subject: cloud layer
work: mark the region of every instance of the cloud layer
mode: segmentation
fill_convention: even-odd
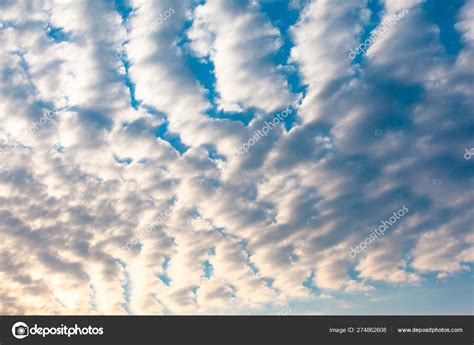
[[[356,295],[369,299],[387,287],[427,286],[471,273],[474,258],[473,213],[473,160],[464,159],[465,149],[473,148],[474,0],[456,2],[442,21],[428,4],[413,0],[366,2],[357,0],[268,2],[258,1],[115,1],[18,0],[1,2],[0,42],[2,75],[0,111],[0,282],[0,314],[214,314],[266,312],[300,301],[300,313],[330,313],[321,303],[330,300],[341,308]],[[411,211],[354,258],[348,254],[381,223],[405,205]],[[389,17],[405,9],[406,15],[382,34],[354,61],[348,55]],[[287,107],[292,114],[250,147],[247,154],[236,157],[233,153]],[[55,115],[31,136],[26,136],[32,125],[53,110]]]

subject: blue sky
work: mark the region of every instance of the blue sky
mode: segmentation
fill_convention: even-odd
[[[153,1],[137,0],[26,1],[12,0],[1,2],[0,30],[2,78],[0,112],[0,235],[1,314],[278,314],[285,310],[291,314],[473,314],[474,233],[472,228],[474,159],[465,156],[474,146],[473,98],[474,70],[474,0],[313,0],[266,1],[262,0]]]

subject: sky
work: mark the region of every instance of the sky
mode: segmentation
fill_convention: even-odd
[[[220,314],[319,315],[336,314],[473,314],[474,242],[473,220],[474,142],[474,0],[152,0],[0,0],[1,91],[0,106],[0,314],[136,314]]]

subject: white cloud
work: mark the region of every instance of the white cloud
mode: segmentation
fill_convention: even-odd
[[[199,57],[209,57],[214,64],[216,81],[216,89],[220,94],[219,104],[220,108],[229,111],[242,111],[248,108],[256,108],[271,112],[287,107],[291,101],[286,80],[279,73],[273,59],[281,47],[282,42],[280,33],[258,9],[258,5],[243,1],[211,0],[196,8],[192,27],[187,34],[191,41],[190,45]]]
[[[470,141],[469,116],[472,105],[472,28],[473,0],[463,6],[456,20],[463,44],[455,59],[446,58],[436,26],[415,2],[403,3],[411,9],[407,17],[371,47],[359,65],[348,58],[349,49],[357,46],[369,13],[365,2],[293,2],[293,9],[300,9],[299,17],[290,30],[291,60],[306,87],[297,118],[303,120],[288,131],[280,125],[240,160],[231,159],[234,150],[251,136],[275,110],[287,107],[294,97],[273,58],[280,52],[285,33],[276,28],[256,2],[209,1],[194,8],[189,1],[134,1],[132,14],[123,23],[112,3],[48,1],[3,3],[0,41],[6,54],[2,58],[2,100],[0,104],[0,135],[12,143],[46,112],[56,106],[58,114],[29,141],[1,161],[0,174],[0,273],[1,313],[45,313],[52,308],[59,313],[82,314],[243,313],[310,297],[308,284],[321,290],[318,297],[350,306],[335,294],[372,294],[375,290],[374,280],[396,285],[424,283],[424,275],[433,271],[441,280],[466,271],[473,260],[473,238],[470,224],[472,196],[468,187],[471,177],[462,153]],[[213,105],[188,63],[189,46],[197,56],[213,62],[219,108],[231,111],[258,111],[247,127],[238,121],[210,118],[206,113]],[[382,219],[406,203],[411,212],[353,261],[349,256],[350,247],[361,242]],[[119,250],[172,204],[173,214],[125,254]],[[145,36],[131,35],[172,6],[176,13]],[[169,139],[156,137],[163,126],[189,148],[179,153]],[[63,30],[68,38],[59,43],[46,35],[48,23]],[[122,61],[114,55],[124,44],[129,75]],[[134,85],[138,106],[131,107],[130,82]],[[209,277],[204,274],[205,261],[213,267]],[[390,1],[384,14],[396,10]],[[383,130],[380,137],[373,136],[375,128]]]

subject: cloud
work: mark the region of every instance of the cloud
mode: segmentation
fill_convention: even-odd
[[[18,1],[1,3],[0,42],[3,46],[0,115],[1,149],[20,142],[0,165],[0,246],[1,314],[44,314],[51,310],[65,314],[220,314],[266,312],[294,301],[304,302],[304,313],[321,313],[323,306],[310,303],[310,295],[319,296],[318,302],[360,311],[352,298],[380,296],[390,287],[431,285],[430,276],[448,280],[470,271],[473,260],[472,211],[472,162],[463,158],[464,149],[472,147],[472,113],[473,0],[464,3],[443,27],[428,8],[418,1],[384,2],[381,10],[361,1],[292,1],[287,16],[269,11],[256,1],[130,1],[130,11],[115,8],[114,2]],[[405,7],[409,13],[381,37],[357,60],[347,56],[387,16]],[[410,211],[355,259],[349,256],[350,248],[362,242],[381,221],[406,204]],[[242,157],[233,157],[234,152],[280,110],[291,107],[291,119],[274,128]],[[55,116],[28,140],[20,140],[36,120],[55,108]],[[172,213],[147,236],[138,235],[171,205]],[[172,6],[174,14],[144,35],[136,35]],[[445,34],[459,40],[458,50],[448,52]],[[128,241],[140,237],[129,252],[120,250]],[[48,28],[56,28],[64,34],[57,38]]]
[[[192,26],[187,35],[191,41],[190,46],[199,57],[210,59],[214,66],[216,81],[216,89],[220,95],[219,104],[220,108],[229,111],[241,111],[247,108],[256,108],[271,112],[284,108],[289,104],[291,99],[286,81],[280,73],[273,60],[282,44],[281,34],[259,10],[257,5],[247,1],[234,1],[212,0],[196,8]]]

